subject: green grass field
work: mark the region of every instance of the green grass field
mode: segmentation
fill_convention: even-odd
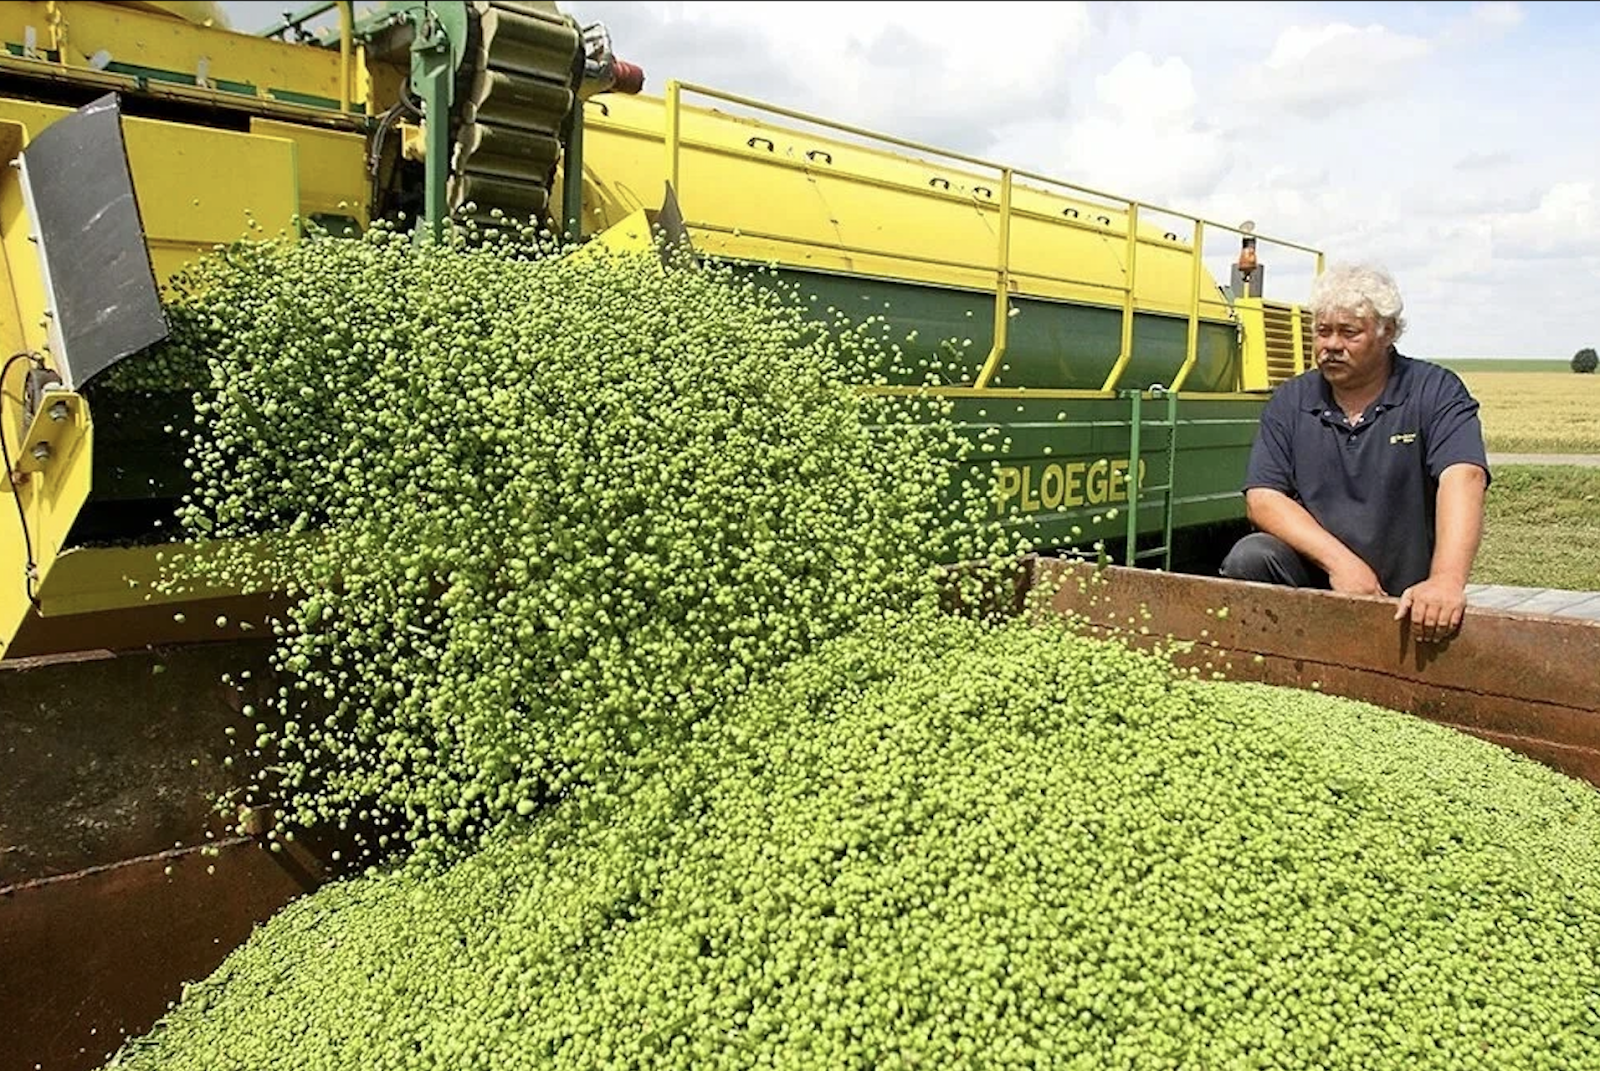
[[[1558,372],[1572,374],[1569,359],[1460,358],[1440,359],[1435,362],[1460,373],[1481,372]]]
[[[1472,582],[1594,591],[1600,589],[1600,467],[1520,466],[1497,466],[1487,500],[1483,543],[1472,576]]]

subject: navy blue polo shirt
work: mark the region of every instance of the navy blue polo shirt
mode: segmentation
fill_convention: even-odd
[[[1393,596],[1428,577],[1435,543],[1435,499],[1440,474],[1450,465],[1465,462],[1488,468],[1477,402],[1454,371],[1392,351],[1393,367],[1383,392],[1353,427],[1348,425],[1320,371],[1314,368],[1279,385],[1264,409],[1250,457],[1244,489],[1271,488],[1297,499],[1323,527],[1372,567],[1386,593]]]

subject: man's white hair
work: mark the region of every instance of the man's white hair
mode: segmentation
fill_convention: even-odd
[[[1403,315],[1404,306],[1398,287],[1390,274],[1381,267],[1367,264],[1338,264],[1328,268],[1314,280],[1309,301],[1310,310],[1315,317],[1341,311],[1375,319],[1381,331],[1391,343],[1401,338],[1406,325]]]

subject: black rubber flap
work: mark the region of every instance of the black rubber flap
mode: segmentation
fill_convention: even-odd
[[[54,361],[68,388],[78,389],[106,368],[166,338],[169,333],[145,239],[122,134],[119,100],[110,93],[43,129],[22,154],[24,181],[28,184],[50,304],[57,325],[51,336]]]

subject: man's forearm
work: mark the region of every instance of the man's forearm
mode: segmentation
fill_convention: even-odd
[[[1482,532],[1487,481],[1484,471],[1476,465],[1460,464],[1449,467],[1441,476],[1438,489],[1435,523],[1435,548],[1429,575],[1465,586],[1480,545]]]
[[[1357,555],[1319,524],[1304,506],[1283,493],[1262,488],[1252,488],[1246,495],[1249,520],[1259,529],[1282,540],[1328,573],[1359,560]]]

